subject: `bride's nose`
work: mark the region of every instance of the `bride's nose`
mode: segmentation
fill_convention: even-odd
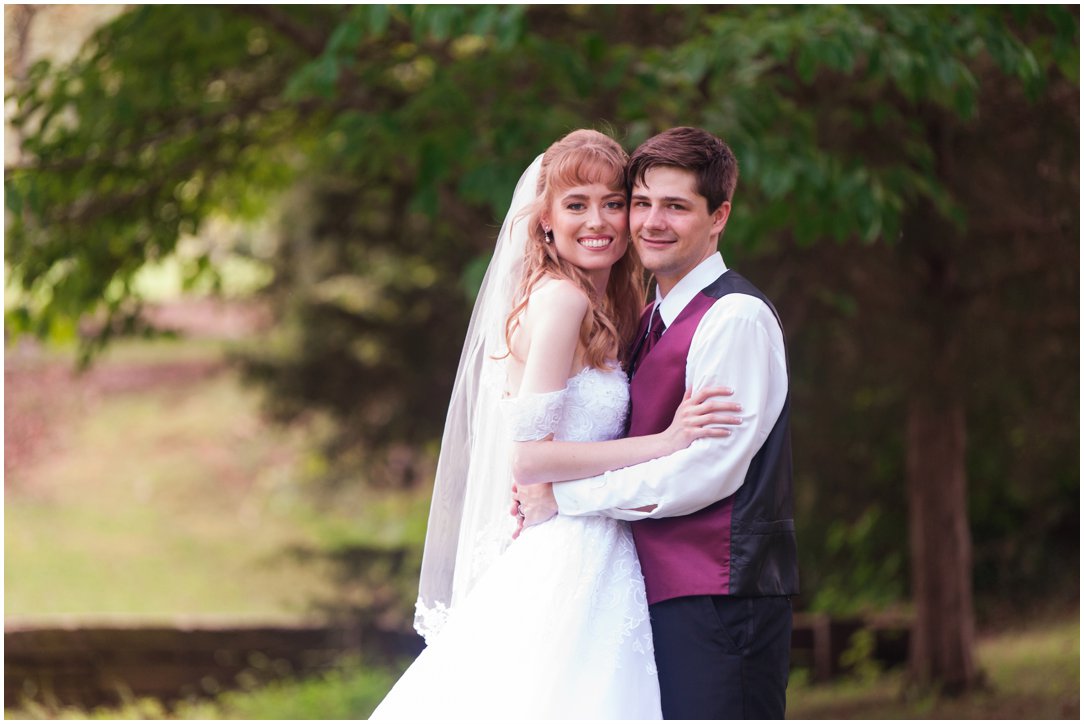
[[[601,213],[599,207],[591,207],[588,211],[588,215],[586,220],[586,224],[589,229],[596,230],[602,228],[603,223]]]

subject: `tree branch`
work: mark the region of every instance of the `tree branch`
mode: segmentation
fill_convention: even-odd
[[[247,15],[277,31],[281,35],[288,39],[312,57],[317,57],[322,54],[326,45],[328,38],[308,27],[295,22],[289,15],[279,10],[277,6],[262,4],[229,6],[231,10],[239,14]]]

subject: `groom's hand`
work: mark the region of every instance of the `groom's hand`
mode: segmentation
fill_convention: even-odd
[[[512,537],[518,537],[524,528],[539,524],[548,520],[557,515],[558,511],[557,503],[552,491],[552,483],[542,483],[529,485],[513,485],[514,506],[513,510],[520,524]]]

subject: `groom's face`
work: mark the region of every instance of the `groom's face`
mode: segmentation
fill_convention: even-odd
[[[708,210],[707,200],[696,191],[696,177],[692,172],[678,167],[658,166],[650,169],[645,173],[642,182],[635,185],[632,190],[629,220],[631,236],[645,268],[654,274],[664,296],[680,279],[717,250],[718,238],[724,227],[730,211],[730,202],[725,202],[713,212]]]

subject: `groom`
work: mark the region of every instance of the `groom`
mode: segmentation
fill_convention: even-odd
[[[726,267],[717,248],[729,215],[738,173],[736,158],[724,142],[699,128],[674,128],[645,141],[631,156],[628,172],[631,236],[641,259],[657,281],[656,301],[645,309],[630,361],[630,437],[660,432],[668,427],[687,387],[734,386],[741,391],[743,423],[729,437],[705,438],[672,455],[584,480],[520,487],[517,495],[529,526],[556,515],[602,515],[630,521],[646,584],[665,719],[784,718],[791,631],[790,596],[798,592],[796,543],[793,517],[787,364],[782,329],[772,304],[756,287]]]

